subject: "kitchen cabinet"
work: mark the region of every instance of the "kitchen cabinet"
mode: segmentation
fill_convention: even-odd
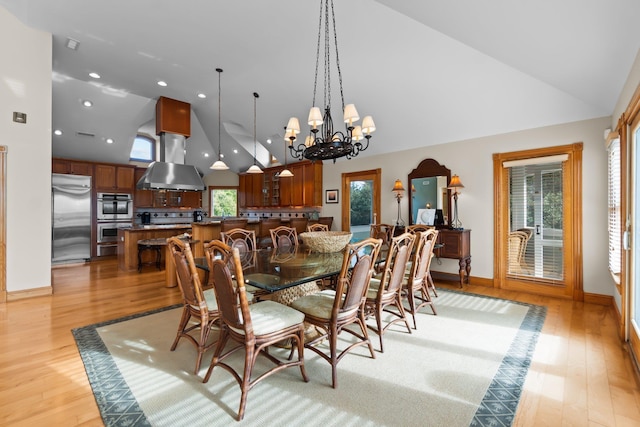
[[[440,229],[437,242],[444,246],[435,250],[435,256],[442,258],[457,259],[459,262],[459,275],[461,288],[465,280],[468,284],[471,268],[470,241],[470,234],[471,230],[467,229],[460,230],[452,229]]]
[[[95,164],[95,184],[96,190],[101,191],[133,192],[135,188],[135,166],[123,166],[104,164]]]
[[[134,192],[134,207],[138,208],[153,207],[154,197],[154,191],[150,190],[142,190],[136,189]],[[135,184],[143,176],[147,169],[145,168],[136,167],[134,173],[134,178]]]
[[[197,209],[201,209],[202,199],[201,201],[202,192],[190,191],[182,191],[146,190],[153,194],[153,202],[152,207],[192,208]]]
[[[52,173],[67,174],[82,175],[89,176],[93,176],[93,164],[88,162],[84,162],[65,159],[54,158],[52,161]]]
[[[322,166],[320,162],[315,163],[305,161],[288,165],[288,169],[293,173],[293,177],[280,178],[279,173],[284,169],[282,166],[264,169],[264,174],[241,174],[239,178],[239,193],[238,202],[240,208],[255,207],[289,207],[294,206],[299,207],[322,206]]]
[[[200,209],[202,208],[202,191],[184,191],[182,195],[182,202],[181,207]]]

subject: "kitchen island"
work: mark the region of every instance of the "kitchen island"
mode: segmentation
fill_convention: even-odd
[[[176,224],[174,225],[151,225],[122,229],[118,229],[118,245],[117,252],[119,269],[125,271],[134,271],[138,269],[138,241],[146,239],[166,238],[180,235],[186,233],[191,233],[191,224]],[[153,262],[156,255],[150,252],[142,253],[142,263]],[[164,259],[167,259],[166,254]]]

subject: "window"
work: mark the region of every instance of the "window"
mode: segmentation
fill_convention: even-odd
[[[209,187],[210,203],[210,217],[221,217],[238,216],[238,189],[235,187]]]
[[[142,135],[137,135],[134,141],[130,155],[130,160],[137,161],[145,162],[149,163],[155,161],[155,149],[156,141],[152,138]]]
[[[610,143],[608,147],[608,224],[609,246],[609,269],[618,281],[621,269],[621,190],[621,179],[620,142],[619,138],[615,138]]]

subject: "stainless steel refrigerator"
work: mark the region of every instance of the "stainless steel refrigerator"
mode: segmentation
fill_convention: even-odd
[[[52,263],[87,260],[91,257],[91,177],[87,176],[60,174],[52,174]]]

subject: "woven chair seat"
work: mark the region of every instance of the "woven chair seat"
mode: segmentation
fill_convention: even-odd
[[[249,305],[253,327],[253,331],[256,336],[267,335],[303,322],[304,318],[304,314],[287,306],[271,301],[263,301]],[[244,334],[244,330],[231,327],[236,333]]]

